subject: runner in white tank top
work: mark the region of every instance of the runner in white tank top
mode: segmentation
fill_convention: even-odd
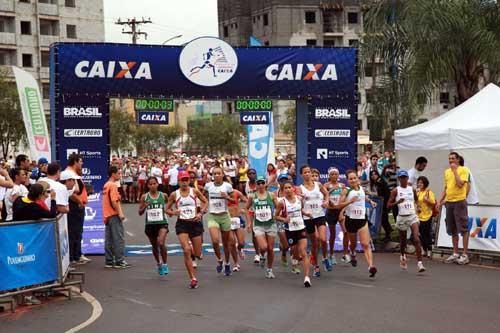
[[[373,256],[370,243],[371,238],[366,218],[366,212],[365,203],[366,201],[370,202],[373,207],[376,207],[376,203],[370,200],[365,194],[360,184],[356,170],[347,170],[346,175],[350,187],[343,190],[340,201],[346,212],[346,219],[345,226],[349,236],[351,256],[350,261],[353,267],[357,266],[356,254],[357,236],[359,235],[361,245],[363,249],[366,260],[368,264],[370,277],[374,277],[377,272],[377,270],[373,262]]]
[[[312,214],[312,218],[305,218],[306,229],[311,242],[311,260],[314,266],[314,277],[320,277],[320,271],[318,254],[320,244],[322,248],[323,264],[326,271],[332,270],[328,258],[328,247],[326,235],[326,223],[325,210],[329,204],[329,196],[328,192],[320,183],[313,180],[312,175],[312,171],[310,167],[304,164],[300,169],[304,184],[300,186],[300,192],[304,200],[304,210]]]
[[[304,211],[301,200],[294,194],[293,183],[290,181],[286,181],[283,186],[283,190],[285,194],[283,199],[279,200],[275,215],[276,220],[280,221],[285,223],[288,242],[292,248],[292,253],[295,260],[302,258],[302,262],[304,273],[304,287],[311,287],[311,282],[309,276],[309,260],[306,249],[307,245],[307,240],[305,224],[303,218],[303,216],[311,217],[312,214]]]
[[[190,280],[189,287],[193,289],[198,288],[198,281],[195,275],[196,259],[201,259],[202,247],[202,237],[203,231],[202,212],[207,210],[207,200],[200,191],[189,186],[190,180],[189,173],[185,171],[180,171],[178,177],[180,187],[177,191],[172,192],[168,199],[167,206],[167,212],[170,216],[174,215],[179,217],[176,223],[176,233],[184,253],[184,261]]]
[[[401,169],[398,173],[398,178],[400,185],[392,190],[387,206],[391,208],[397,205],[398,209],[398,214],[396,220],[396,224],[399,230],[400,240],[400,249],[401,253],[400,258],[400,267],[404,270],[408,268],[406,255],[407,241],[407,233],[408,229],[411,229],[417,256],[417,269],[419,273],[426,270],[422,262],[422,250],[419,235],[419,220],[416,211],[416,204],[418,201],[416,192],[414,188],[408,184],[409,177],[407,171]]]

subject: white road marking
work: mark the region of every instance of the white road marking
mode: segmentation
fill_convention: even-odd
[[[126,231],[126,234],[131,237],[134,237],[135,236],[132,232]]]
[[[152,304],[140,301],[133,298],[123,298],[123,299],[128,301],[134,303],[141,305],[147,306],[149,307],[153,307],[153,305]]]
[[[79,331],[95,322],[101,315],[103,311],[102,306],[96,298],[90,294],[86,292],[80,293],[76,287],[72,287],[72,291],[77,293],[81,295],[92,307],[92,313],[89,319],[82,323],[64,332],[67,333],[74,333]]]
[[[356,287],[369,288],[375,287],[373,286],[375,285],[371,285],[355,283],[345,281],[341,281],[337,280],[334,282]]]

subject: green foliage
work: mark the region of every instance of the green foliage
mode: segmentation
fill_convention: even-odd
[[[27,142],[27,137],[23,120],[22,113],[17,90],[15,83],[7,80],[8,71],[5,69],[0,69],[0,146],[4,158],[7,158],[10,150],[15,149],[19,146],[21,142]]]
[[[239,122],[239,118],[234,115],[217,115],[217,116],[189,119],[187,133],[189,137],[188,144],[188,150],[197,151],[212,154],[231,154],[240,153],[241,149],[241,136],[245,133],[244,128]]]
[[[136,129],[135,136],[135,142],[137,150],[139,155],[148,153],[156,151],[160,148],[164,148],[166,153],[168,153],[172,144],[179,138],[182,133],[181,129],[177,127],[172,127],[157,125],[138,125]]]
[[[296,141],[296,112],[295,108],[290,108],[286,110],[285,115],[285,120],[281,127],[282,132],[291,136],[293,141]]]
[[[494,0],[424,0],[414,1],[392,0],[374,0],[367,3],[364,19],[365,27],[365,35],[361,44],[361,67],[381,60],[384,64],[384,72],[378,77],[374,76],[373,99],[368,113],[372,116],[383,118],[386,130],[386,140],[392,135],[393,130],[415,124],[426,105],[431,99],[434,92],[446,83],[454,83],[460,104],[476,93],[480,82],[498,82],[500,73],[500,8]]]
[[[119,155],[120,151],[127,150],[131,149],[133,145],[135,137],[134,135],[136,130],[135,120],[133,115],[126,112],[116,107],[110,107],[110,142],[111,150],[115,152]]]

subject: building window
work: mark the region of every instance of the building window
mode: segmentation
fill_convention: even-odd
[[[358,47],[359,43],[360,42],[356,39],[349,39],[348,44],[349,42],[349,47]]]
[[[373,95],[371,89],[367,89],[365,90],[366,96],[366,103],[372,103],[373,101]]]
[[[223,37],[227,37],[229,36],[228,27],[229,26],[223,26]]]
[[[19,0],[19,2],[26,3],[30,3],[30,0]]]
[[[67,38],[77,39],[76,25],[66,25],[66,32]]]
[[[268,26],[269,22],[268,14],[266,12],[263,16],[263,24],[264,26]]]
[[[449,92],[441,92],[440,95],[440,103],[443,104],[448,104],[450,103],[450,99]]]
[[[21,28],[21,34],[24,35],[31,35],[31,22],[29,21],[22,21],[20,22]]]
[[[65,0],[65,5],[66,7],[70,7],[75,8],[76,6],[76,0]]]
[[[354,12],[349,12],[348,15],[348,24],[358,24],[358,13]]]
[[[256,23],[256,17],[254,15],[253,19],[253,23]]]
[[[238,25],[236,22],[234,25],[235,30],[236,29],[238,29]]]
[[[57,4],[57,0],[39,0],[39,3],[52,4]]]
[[[50,65],[50,52],[48,51],[41,51],[41,66],[44,67],[49,67]]]
[[[309,46],[316,46],[317,44],[317,40],[315,39],[307,39],[306,41],[306,45]]]
[[[32,54],[22,54],[22,66],[25,67],[33,67],[32,56]]]
[[[42,93],[43,99],[49,99],[50,97],[50,84],[48,83],[42,83]]]
[[[374,67],[370,64],[366,64],[364,70],[365,68],[365,77],[372,77],[373,69]]]
[[[53,36],[58,36],[59,34],[58,23],[57,21],[40,19],[40,35]]]
[[[6,52],[0,52],[0,65],[10,65],[9,60],[9,54]]]
[[[334,47],[335,45],[335,40],[331,39],[324,39],[323,44],[323,46],[328,47]]]
[[[308,24],[315,24],[316,22],[316,12],[314,11],[306,11],[305,14],[305,23]]]

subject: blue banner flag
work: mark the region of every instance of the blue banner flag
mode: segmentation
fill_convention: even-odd
[[[250,46],[253,47],[259,47],[264,45],[259,39],[253,36],[250,36]]]
[[[41,221],[26,224],[8,225],[9,224],[0,225],[0,291],[3,291],[50,282],[54,281],[58,279],[58,270],[57,247],[55,235],[55,221]]]
[[[274,131],[272,121],[271,112],[261,112],[263,113],[267,113],[270,121],[268,125],[250,125],[247,127],[248,133],[248,157],[250,166],[256,170],[258,176],[266,176],[267,163],[274,163]]]

